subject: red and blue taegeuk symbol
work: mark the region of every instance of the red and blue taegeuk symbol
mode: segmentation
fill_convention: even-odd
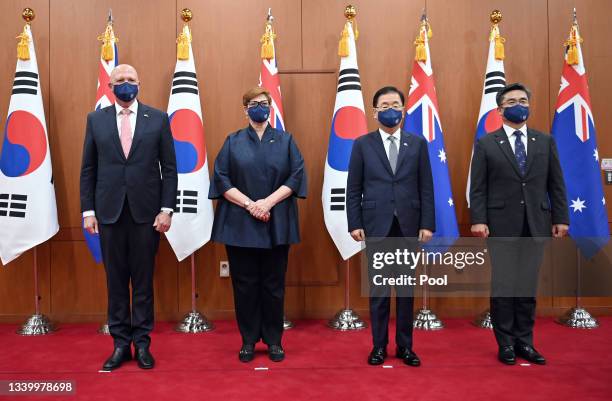
[[[47,141],[44,127],[38,118],[29,112],[22,110],[16,110],[9,115],[5,126],[3,147],[0,157],[0,170],[5,176],[12,177],[23,177],[33,172],[42,164],[45,159],[47,151]]]
[[[192,110],[188,109],[179,109],[173,113],[170,117],[171,130],[173,135],[177,164],[177,172],[182,174],[195,172],[202,168],[206,159],[206,152],[203,126],[199,115]]]
[[[493,132],[501,128],[503,124],[501,117],[497,109],[492,109],[485,113],[479,121],[477,127],[476,137],[475,139],[476,141],[485,135]]]
[[[364,112],[359,108],[352,106],[346,106],[339,109],[333,117],[328,152],[328,164],[336,170],[343,171],[348,171],[348,167],[353,143],[355,139],[367,132],[367,125]]]

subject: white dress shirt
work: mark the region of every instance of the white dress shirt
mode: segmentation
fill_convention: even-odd
[[[395,143],[397,147],[398,151],[398,156],[399,154],[399,149],[401,136],[400,133],[400,129],[398,128],[393,134],[389,134],[387,133],[381,129],[379,129],[379,133],[380,133],[387,156],[389,159],[389,154],[390,142],[391,142],[388,138],[392,135],[395,139]]]
[[[135,128],[137,119],[138,101],[135,101],[127,108],[132,111],[129,115],[130,124],[132,139],[134,136]],[[121,134],[121,121],[123,117],[120,113],[124,108],[115,101],[115,108],[117,128],[120,138]],[[90,210],[83,212],[83,218],[92,216],[95,217],[95,210]],[[173,212],[173,209],[169,208],[161,208],[161,211],[165,212],[169,214]]]
[[[504,131],[505,131],[512,149],[513,153],[516,153],[515,148],[516,137],[513,133],[518,130],[504,124],[503,124]],[[527,127],[525,123],[518,131],[520,131],[524,134],[521,137],[521,141],[522,141],[525,149],[525,153],[527,154],[528,148]]]

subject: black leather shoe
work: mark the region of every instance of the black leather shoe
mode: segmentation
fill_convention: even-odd
[[[509,365],[514,365],[516,362],[516,357],[514,349],[514,347],[510,345],[511,346],[503,346],[499,348],[498,359],[503,363]]]
[[[274,362],[281,362],[285,357],[285,353],[281,345],[269,345],[268,350],[269,359]]]
[[[132,359],[131,351],[131,347],[118,347],[114,349],[113,354],[104,362],[103,366],[103,370],[110,371],[118,368],[124,363],[122,362],[128,361]]]
[[[243,344],[241,349],[239,352],[238,356],[240,361],[243,362],[249,362],[253,360],[255,355],[254,351],[255,347],[254,344]]]
[[[398,347],[396,351],[396,357],[402,359],[405,364],[411,366],[416,367],[420,366],[421,363],[419,357],[411,350],[407,348],[402,347]]]
[[[138,365],[141,369],[151,369],[155,366],[155,361],[148,347],[136,348],[135,357],[137,361]]]
[[[375,346],[369,355],[368,360],[368,364],[373,365],[379,365],[383,364],[387,355],[386,347],[377,347]]]
[[[521,357],[532,363],[540,365],[546,365],[546,359],[531,346],[526,344],[521,344],[516,346],[516,354]]]

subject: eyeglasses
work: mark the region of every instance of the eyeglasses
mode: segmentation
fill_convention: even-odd
[[[268,101],[266,100],[262,100],[264,101],[250,101],[247,105],[248,108],[251,108],[259,106],[265,107],[269,107],[270,105]]]
[[[519,99],[508,99],[505,103],[504,101],[504,105],[509,106],[511,107],[516,105],[519,104],[523,106],[528,106],[529,104],[529,100],[526,98],[523,98]]]
[[[388,104],[383,104],[375,108],[376,110],[381,111],[385,111],[389,109],[393,109],[397,111],[402,111],[403,109],[403,105],[399,103],[394,103],[390,105]]]

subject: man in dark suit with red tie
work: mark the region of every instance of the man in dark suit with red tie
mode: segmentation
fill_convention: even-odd
[[[400,129],[403,117],[404,94],[395,87],[383,87],[376,92],[373,99],[374,117],[379,122],[379,129],[357,139],[353,145],[349,166],[347,184],[347,211],[348,229],[352,237],[357,241],[388,238],[409,238],[405,241],[415,248],[417,239],[423,242],[430,240],[435,229],[435,212],[433,182],[427,144],[424,138],[406,133]],[[387,357],[388,327],[390,312],[390,286],[375,287],[370,281],[370,308],[373,348],[368,358],[369,365],[381,365]],[[412,348],[413,316],[413,291],[405,286],[395,286],[397,311],[395,341],[397,346],[396,356],[409,366],[420,366],[420,360]],[[368,260],[372,260],[372,249],[377,245],[369,242],[366,249]],[[370,267],[367,272],[373,273]]]
[[[515,364],[517,355],[533,363],[545,364],[547,360],[533,347],[533,330],[535,319],[537,281],[546,237],[562,237],[567,233],[569,221],[565,186],[554,138],[527,127],[526,122],[529,116],[530,91],[523,84],[515,83],[505,87],[498,92],[496,99],[499,113],[503,121],[502,128],[481,138],[475,146],[471,167],[470,206],[472,227],[471,232],[480,237],[489,237],[488,246],[492,266],[491,287],[491,315],[494,332],[499,347],[498,358],[503,364]]]
[[[130,65],[119,65],[112,71],[109,84],[116,98],[116,104],[90,113],[87,117],[87,125],[84,144],[80,182],[81,207],[84,219],[84,227],[91,233],[99,233],[108,289],[108,324],[114,343],[114,352],[103,365],[103,370],[113,370],[132,358],[131,343],[135,348],[135,357],[140,368],[147,369],[154,368],[154,359],[149,348],[154,319],[153,288],[153,271],[160,233],[169,230],[176,200],[177,186],[176,156],[168,117],[166,113],[137,102],[139,82],[136,70]],[[130,309],[130,283],[132,288],[132,305]]]

